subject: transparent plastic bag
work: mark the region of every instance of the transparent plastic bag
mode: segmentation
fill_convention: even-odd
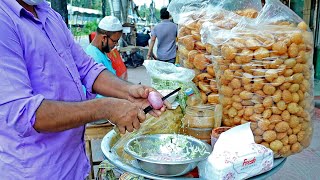
[[[164,62],[153,60],[149,61],[145,61],[143,65],[147,68],[147,72],[151,77],[151,86],[156,89],[159,90],[167,89],[171,89],[173,90],[179,88],[177,87],[181,87],[181,89],[178,94],[178,100],[183,112],[184,112],[186,105],[186,101],[187,97],[184,92],[187,88],[192,88],[197,96],[199,95],[199,91],[195,85],[192,81],[195,75],[193,71],[189,69],[181,67],[178,67],[171,63]]]
[[[212,38],[207,38],[206,41],[218,49],[220,53],[213,55],[212,59],[216,64],[217,83],[220,96],[219,100],[223,107],[222,125],[231,127],[239,125],[247,122],[251,122],[251,127],[255,138],[255,142],[266,146],[273,150],[275,157],[286,157],[299,152],[303,149],[309,146],[312,135],[312,118],[314,114],[313,85],[313,38],[312,33],[304,22],[294,12],[277,0],[268,0],[256,19],[251,20],[243,19],[230,31],[224,31],[224,37],[222,43]],[[217,32],[210,31],[212,24],[207,23],[202,31],[204,37],[214,37]]]
[[[203,104],[210,104],[214,105],[219,104],[218,91],[216,84],[214,67],[209,55],[214,54],[219,55],[218,48],[217,48],[203,41],[203,37],[200,33],[205,23],[210,22],[215,25],[212,30],[216,30],[229,31],[236,26],[242,17],[246,17],[253,18],[257,17],[258,13],[262,6],[260,1],[252,0],[237,1],[229,0],[192,0],[191,1],[173,0],[169,5],[168,10],[179,27],[178,34],[178,50],[177,55],[181,66],[194,70],[195,74],[195,78],[193,80],[200,92]],[[217,33],[221,35],[226,33]],[[220,37],[212,37],[216,39]]]
[[[194,72],[188,69],[182,67],[178,67],[171,63],[164,62],[152,60],[150,61],[145,61],[143,65],[145,66],[148,74],[150,74],[151,78],[151,85],[156,89],[165,89],[170,88],[174,89],[178,88],[181,83],[187,83],[191,82],[194,77]]]
[[[128,141],[132,138],[140,135],[155,134],[172,134],[177,133],[177,135],[180,131],[181,125],[181,120],[183,116],[181,109],[182,108],[178,108],[174,110],[166,110],[161,116],[157,118],[149,115],[148,116],[144,123],[142,123],[140,129],[133,131],[135,132],[123,134],[121,137],[115,144],[112,148],[112,151],[116,153],[121,159],[124,162],[135,166],[136,165],[133,157],[124,152],[124,147]]]
[[[242,15],[245,14],[247,15],[245,10],[249,9],[254,10],[258,13],[262,8],[262,6],[261,1],[251,0],[233,1],[235,0],[187,0],[189,1],[181,0],[172,0],[168,6],[168,10],[173,18],[174,22],[180,24],[184,21],[180,21],[189,15],[196,14],[198,14],[194,12],[198,12],[204,9],[208,8],[210,9],[204,11],[211,12],[208,10],[218,9],[222,9],[236,12]]]

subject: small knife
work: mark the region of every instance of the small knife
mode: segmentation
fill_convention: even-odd
[[[166,100],[166,99],[174,94],[180,90],[181,90],[181,87],[178,88],[166,95],[167,96],[162,97],[162,101]],[[143,110],[145,114],[146,114],[154,108],[150,105]]]

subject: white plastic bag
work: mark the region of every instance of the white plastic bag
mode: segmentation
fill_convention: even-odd
[[[181,84],[190,83],[194,77],[195,75],[194,71],[182,67],[178,67],[171,63],[164,62],[153,60],[146,60],[143,65],[146,67],[148,75],[149,73],[151,77],[151,86],[156,89],[158,90],[165,89],[174,89],[178,88]]]
[[[179,91],[178,98],[179,103],[183,111],[184,112],[186,105],[186,98],[187,98],[184,92],[186,89],[191,88],[194,90],[195,94],[199,95],[199,91],[195,85],[192,81],[193,77],[194,79],[195,74],[193,70],[181,67],[178,67],[171,63],[164,62],[153,60],[146,60],[143,65],[147,68],[147,72],[151,77],[151,86],[156,89],[159,90],[165,90],[169,89],[173,90],[179,88],[177,87],[181,87],[181,90]]]

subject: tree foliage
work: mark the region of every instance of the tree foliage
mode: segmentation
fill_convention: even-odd
[[[144,5],[140,6],[139,9],[139,13],[140,17],[144,19],[149,22],[151,22],[151,13],[150,8],[147,7],[145,3]],[[159,9],[155,9],[155,17],[158,19],[160,19],[160,11]]]

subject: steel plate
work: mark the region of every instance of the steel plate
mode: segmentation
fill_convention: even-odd
[[[111,151],[110,143],[112,139],[116,134],[117,133],[113,130],[109,132],[109,133],[105,135],[102,141],[101,146],[102,151],[106,157],[109,161],[111,163],[124,171],[128,172],[145,177],[146,178],[158,180],[172,180],[174,179],[179,180],[198,179],[202,179],[200,178],[192,178],[176,177],[170,178],[153,175],[148,173],[144,171],[138,167],[134,167],[124,163],[121,161],[119,156]],[[265,179],[270,176],[274,174],[282,168],[286,160],[286,158],[279,158],[274,160],[273,169],[265,173],[249,178],[251,180],[260,180]]]

